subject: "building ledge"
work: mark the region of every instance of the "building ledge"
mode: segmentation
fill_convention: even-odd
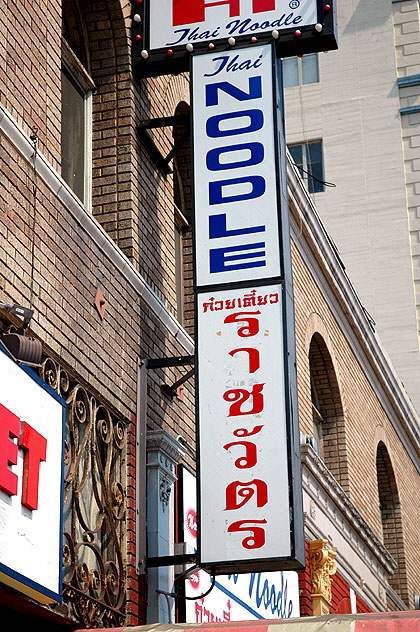
[[[325,464],[315,451],[309,444],[301,446],[302,465],[308,469],[316,479],[328,495],[335,506],[346,518],[360,538],[366,543],[369,548],[373,552],[387,572],[391,574],[395,571],[397,564],[384,545],[374,533],[356,507]]]

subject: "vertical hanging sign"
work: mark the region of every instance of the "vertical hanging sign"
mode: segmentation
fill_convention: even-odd
[[[275,129],[273,111],[273,64],[270,45],[228,53],[193,57],[193,139],[195,196],[196,260],[196,282],[198,286],[221,284],[246,280],[277,278],[281,276],[276,174]]]
[[[223,54],[207,54],[193,58],[193,159],[195,222],[195,251],[197,346],[199,489],[199,563],[203,567],[219,573],[298,568],[303,564],[303,524],[301,518],[301,499],[295,481],[300,478],[300,466],[296,452],[296,417],[293,425],[290,392],[290,330],[293,326],[289,308],[291,269],[288,251],[287,208],[281,209],[284,190],[279,160],[277,94],[273,46],[267,45]]]

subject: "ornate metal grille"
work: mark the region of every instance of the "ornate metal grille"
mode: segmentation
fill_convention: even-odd
[[[126,425],[76,381],[51,358],[46,358],[40,370],[40,376],[67,402],[68,408],[65,449],[64,498],[63,581],[63,594],[68,616],[79,621],[87,628],[123,626],[125,621],[126,579],[125,566],[126,498],[125,491],[126,469]]]

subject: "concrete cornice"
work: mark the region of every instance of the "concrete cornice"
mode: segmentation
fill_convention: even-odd
[[[406,609],[405,605],[389,585],[389,579],[396,567],[396,563],[380,539],[376,535],[312,447],[306,444],[301,447],[303,495],[306,537],[310,540],[327,539],[330,545],[336,548],[338,569],[343,579],[353,586],[372,610],[384,610],[387,606],[387,595],[393,604],[395,610]]]
[[[328,468],[318,456],[311,446],[307,445],[301,446],[302,466],[306,468],[327,493],[335,508],[339,510],[344,518],[348,521],[355,533],[361,538],[378,560],[386,571],[391,574],[395,571],[397,564],[381,541],[377,537],[336,480]]]

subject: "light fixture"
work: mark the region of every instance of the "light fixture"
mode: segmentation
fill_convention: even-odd
[[[14,333],[9,333],[1,335],[0,340],[14,360],[21,364],[33,366],[39,366],[42,358],[42,343],[38,340],[26,336],[26,330],[32,318],[34,311],[30,309],[17,304],[12,305],[8,305],[0,302],[0,307],[13,314],[19,316],[23,319],[22,326]]]

